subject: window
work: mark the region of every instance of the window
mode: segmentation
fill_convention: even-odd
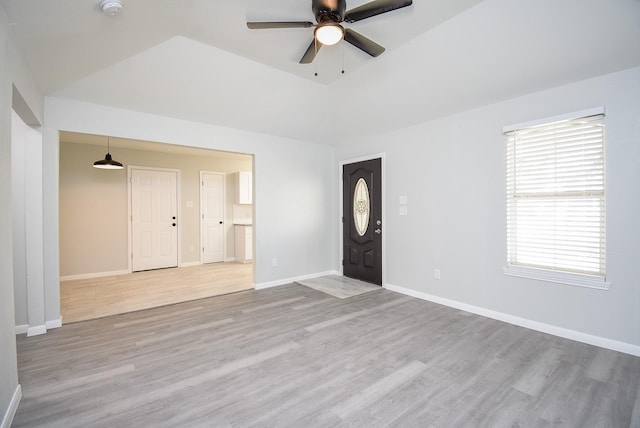
[[[507,139],[506,169],[507,209],[507,261],[506,274],[556,282],[607,289],[609,285],[606,281],[605,270],[605,228],[604,115],[603,108],[566,118],[550,119],[544,123],[504,128]]]

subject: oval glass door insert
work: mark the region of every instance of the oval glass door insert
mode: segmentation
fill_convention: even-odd
[[[354,221],[357,233],[361,236],[364,236],[368,228],[370,213],[370,209],[369,190],[366,181],[361,177],[357,182],[355,187],[353,201],[353,209]]]

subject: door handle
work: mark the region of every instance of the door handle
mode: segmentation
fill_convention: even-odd
[[[219,221],[219,224],[223,224],[223,221]]]
[[[173,225],[175,228],[176,224],[177,223],[172,223],[172,227]]]
[[[377,230],[376,228],[374,232],[377,234],[381,234],[381,229],[378,228]]]

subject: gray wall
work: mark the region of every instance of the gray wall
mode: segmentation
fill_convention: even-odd
[[[24,64],[13,42],[7,17],[0,7],[0,199],[2,203],[0,207],[0,419],[6,418],[13,399],[19,391],[15,338],[14,294],[13,277],[12,212],[12,173],[11,156],[12,108],[14,87],[21,98],[15,100],[17,109],[31,124],[41,120],[42,116],[43,98],[30,80],[30,74]]]
[[[638,353],[640,342],[640,265],[637,258],[640,251],[640,85],[640,67],[531,94],[380,135],[350,140],[337,151],[337,158],[342,160],[378,152],[386,152],[386,283],[435,298],[511,316],[577,332],[634,345],[630,351]],[[609,291],[570,286],[505,276],[502,269],[506,264],[505,141],[501,131],[504,126],[582,110],[603,105],[606,110],[607,261],[607,279],[612,283]],[[399,216],[399,196],[408,196],[408,217]],[[434,269],[441,269],[442,280],[434,280]]]
[[[5,43],[6,37],[6,19],[0,9],[0,41],[4,42],[0,46],[0,56],[2,64],[0,72],[0,198],[3,202],[0,206],[0,418],[4,418],[8,409],[18,384],[16,356],[14,306],[12,253],[11,170],[11,84],[5,65],[7,56]]]

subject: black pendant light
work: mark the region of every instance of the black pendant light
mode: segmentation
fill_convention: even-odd
[[[92,164],[94,168],[105,169],[123,169],[123,164],[115,160],[113,160],[111,155],[109,151],[110,147],[110,142],[108,137],[108,150],[106,155],[104,159],[96,161]]]

